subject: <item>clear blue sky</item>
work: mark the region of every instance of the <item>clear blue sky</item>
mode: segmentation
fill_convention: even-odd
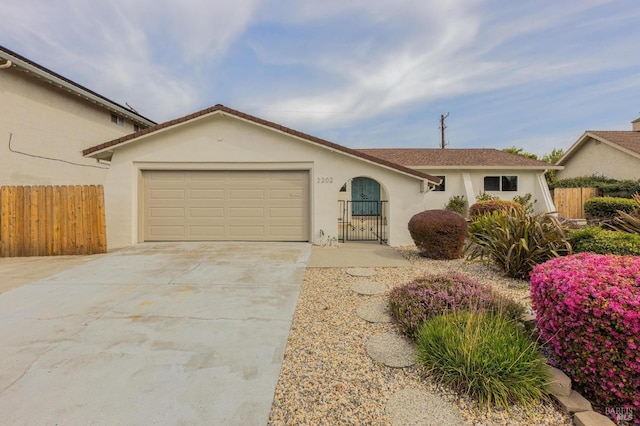
[[[640,0],[567,0],[321,0],[175,0],[0,0],[0,44],[121,104],[127,102],[144,115],[160,123],[219,103],[354,148],[377,147],[439,147],[439,115],[449,113],[447,133],[449,148],[517,146],[541,155],[555,147],[567,149],[586,130],[631,130],[630,122],[640,116]]]

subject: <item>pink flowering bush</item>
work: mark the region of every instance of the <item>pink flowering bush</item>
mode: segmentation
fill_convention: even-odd
[[[634,422],[640,425],[640,256],[626,256],[602,255],[588,253],[579,254],[553,259],[535,267],[531,275],[531,297],[533,308],[537,314],[540,336],[549,346],[554,358],[550,361],[566,372],[592,402],[603,410],[609,407],[622,407],[635,411]]]

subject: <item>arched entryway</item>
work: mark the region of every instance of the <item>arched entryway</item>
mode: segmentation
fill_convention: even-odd
[[[339,200],[339,238],[340,242],[355,241],[377,241],[384,245],[388,241],[387,220],[388,202],[385,198],[385,190],[376,180],[362,176],[353,178],[344,184],[340,191]]]

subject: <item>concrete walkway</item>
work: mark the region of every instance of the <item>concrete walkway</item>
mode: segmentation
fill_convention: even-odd
[[[267,421],[291,323],[311,245],[299,243],[145,243],[111,253],[48,278],[0,294],[0,423],[16,425],[216,424],[233,425],[264,425]]]
[[[399,253],[391,247],[377,243],[344,243],[337,246],[326,247],[314,246],[313,245],[308,267],[326,267],[335,268],[358,267],[404,267],[411,266],[411,263]]]

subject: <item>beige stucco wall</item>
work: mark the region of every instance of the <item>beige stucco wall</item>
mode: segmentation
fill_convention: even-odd
[[[628,179],[635,180],[640,179],[640,159],[634,157],[595,139],[588,138],[564,164],[565,168],[557,172],[558,179],[563,179],[583,176],[598,175],[621,180]]]
[[[477,196],[484,191],[484,176],[518,176],[518,191],[486,191],[487,193],[506,200],[513,200],[514,195],[523,196],[528,193],[532,193],[532,200],[536,200],[534,207],[537,212],[550,212],[555,210],[544,177],[544,172],[540,170],[494,169],[470,169],[462,170],[448,169],[416,168],[416,169],[435,176],[445,176],[446,182],[444,191],[428,193],[428,204],[434,208],[443,208],[452,196],[459,195],[464,195],[467,206],[474,204]]]
[[[381,189],[389,201],[389,245],[396,246],[413,244],[407,229],[407,224],[412,215],[427,208],[425,194],[421,192],[421,180],[314,145],[291,136],[228,116],[216,114],[195,120],[172,129],[154,133],[129,145],[122,146],[116,149],[105,184],[108,244],[110,249],[132,244],[142,240],[139,230],[140,197],[142,182],[142,171],[152,169],[197,170],[308,170],[310,174],[310,231],[309,240],[313,243],[320,243],[320,229],[325,235],[338,236],[337,207],[341,186],[352,178],[360,176],[373,178],[381,184]]]
[[[0,185],[42,185],[103,184],[107,171],[106,166],[97,164],[95,160],[83,157],[81,151],[86,148],[133,132],[133,123],[125,120],[124,127],[111,123],[111,113],[105,109],[42,81],[13,67],[8,69],[0,69],[0,153]],[[9,150],[9,141],[10,133],[12,149],[31,154],[86,165],[81,166],[14,153]]]

